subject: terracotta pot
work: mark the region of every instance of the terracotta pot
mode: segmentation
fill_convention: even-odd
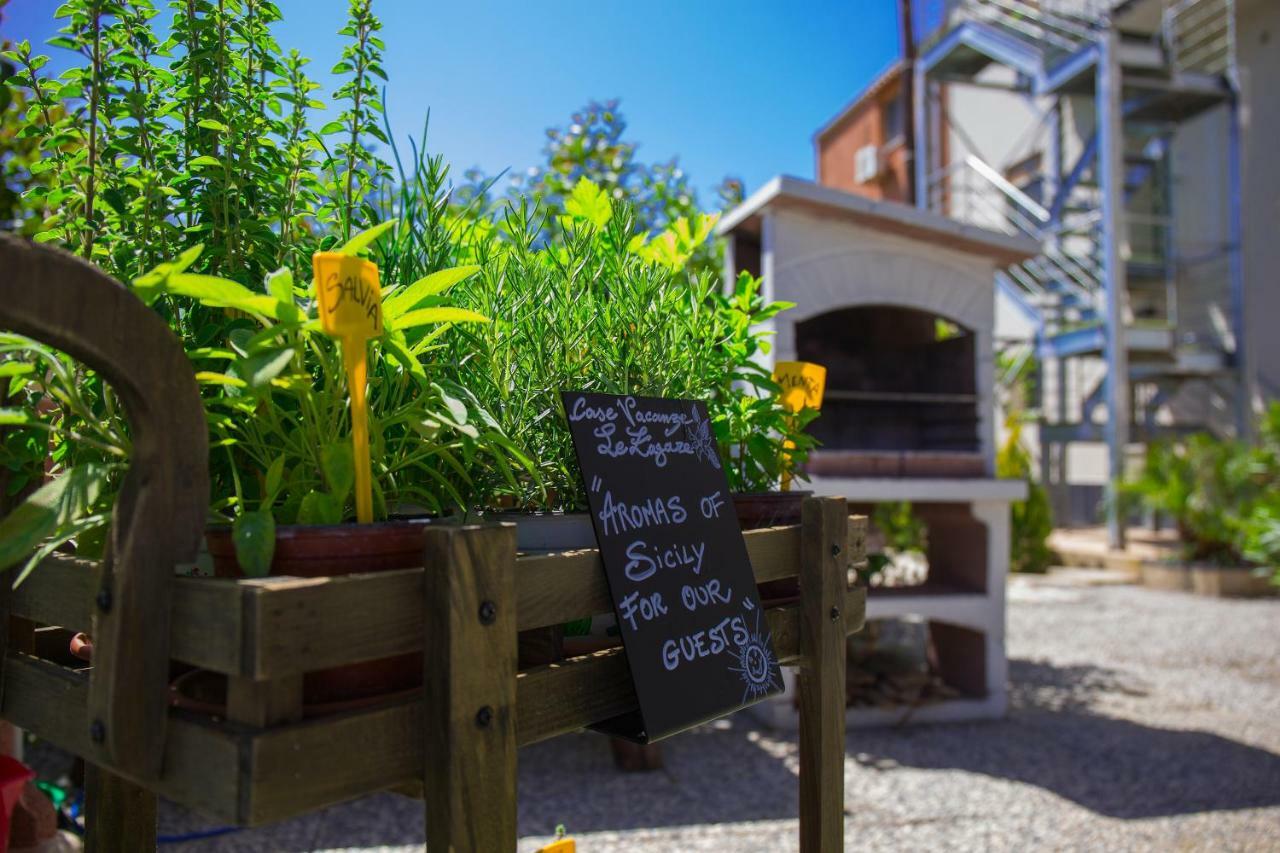
[[[227,696],[227,680],[225,675],[205,670],[192,670],[178,677],[170,684],[169,693],[170,706],[210,716],[222,716],[226,714]],[[305,719],[360,709],[391,699],[404,697],[416,692],[415,688],[363,697],[326,702],[307,702],[302,711]]]
[[[295,525],[276,527],[276,547],[271,566],[271,574],[301,577],[321,577],[401,569],[421,565],[424,532],[427,519],[360,524],[314,526]],[[415,688],[421,685],[424,665],[422,651],[306,673],[304,677],[304,703],[308,706],[331,707]],[[237,561],[229,526],[207,528],[206,540],[217,577],[244,578]]]
[[[69,645],[70,654],[80,660],[91,663],[93,654],[93,642],[89,635],[82,633],[76,633],[71,639]]]
[[[270,574],[303,577],[319,577],[407,568],[420,564],[426,518],[365,524],[309,525],[284,525],[276,527],[276,544]],[[206,540],[217,577],[242,578],[243,574],[236,559],[230,526],[220,525],[206,529]]]
[[[762,493],[734,493],[732,497],[741,528],[747,530],[800,523],[803,500],[812,495],[812,491],[783,491]],[[778,606],[797,598],[799,594],[798,580],[794,577],[759,584],[758,590],[761,601],[765,606]]]
[[[741,528],[747,530],[784,525],[799,524],[801,519],[801,507],[804,499],[813,495],[812,491],[776,491],[759,493],[735,493],[731,496]]]

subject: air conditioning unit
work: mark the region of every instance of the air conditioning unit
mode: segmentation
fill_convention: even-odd
[[[879,174],[879,152],[876,145],[864,145],[855,152],[855,182],[860,183],[866,183],[874,180]]]

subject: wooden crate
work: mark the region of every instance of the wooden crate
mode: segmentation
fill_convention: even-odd
[[[499,851],[516,848],[516,749],[628,712],[637,707],[625,656],[620,648],[518,671],[517,634],[612,610],[598,551],[519,557],[513,525],[427,527],[421,568],[313,579],[222,580],[174,577],[175,566],[193,559],[208,508],[207,441],[203,411],[189,361],[161,319],[103,272],[61,251],[0,234],[0,326],[56,346],[93,368],[116,390],[129,420],[134,454],[115,506],[103,563],[52,555],[16,591],[0,582],[0,716],[86,759],[87,841],[93,851],[136,851],[154,847],[157,794],[245,827],[278,820],[383,789],[415,787],[424,794],[429,849]],[[800,666],[800,838],[802,851],[838,850],[843,828],[845,637],[864,624],[865,593],[849,587],[850,572],[865,556],[865,525],[840,498],[809,498],[803,505],[802,525],[745,533],[757,582],[799,577],[799,602],[766,612],[779,660]],[[417,650],[424,650],[424,685],[418,695],[323,718],[302,719],[303,673]],[[169,667],[176,660],[228,676],[226,718],[177,711],[168,705]],[[94,638],[94,667],[75,670],[34,654],[33,625],[88,631]]]
[[[459,777],[479,774],[481,787],[506,793],[462,802],[469,813],[456,819],[471,826],[493,822],[495,815],[470,815],[484,802],[506,801],[498,825],[513,846],[515,835],[515,748],[583,728],[637,707],[624,654],[620,648],[516,672],[516,633],[611,610],[603,568],[597,551],[517,557],[511,524],[429,531],[430,567],[317,579],[283,577],[249,580],[178,578],[173,587],[169,654],[175,659],[229,676],[227,719],[170,709],[160,776],[133,780],[167,798],[239,825],[252,826],[286,818],[376,791],[430,781],[454,792]],[[816,746],[840,758],[836,779],[843,779],[843,637],[863,626],[865,592],[847,587],[847,567],[863,560],[864,518],[848,518],[839,539],[842,553],[805,563],[804,536],[828,541],[831,518],[846,518],[842,499],[809,499],[806,525],[744,533],[757,583],[801,575],[801,603],[766,612],[780,661],[814,668],[816,687],[803,700],[810,721],[839,723]],[[86,674],[24,653],[11,653],[5,663],[2,717],[78,755],[94,754]],[[316,719],[301,720],[303,672],[427,648],[427,651],[425,695]],[[44,624],[91,630],[98,565],[57,555],[45,561],[12,596],[11,615]],[[499,764],[485,768],[469,760],[463,744],[501,739]],[[822,756],[802,751],[802,782]],[[491,624],[483,624],[480,609],[490,599],[497,607]],[[805,608],[818,616],[805,642]],[[487,727],[477,722],[483,708],[489,708]],[[121,777],[134,778],[122,768],[106,768]],[[493,631],[492,650],[482,639]],[[508,672],[510,684],[495,683]]]

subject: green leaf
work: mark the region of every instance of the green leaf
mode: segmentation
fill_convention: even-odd
[[[79,518],[64,525],[60,525],[55,534],[34,551],[22,567],[12,584],[15,588],[20,585],[38,564],[70,540],[76,539],[76,555],[88,559],[101,559],[104,541],[110,518],[109,514],[103,513]]]
[[[270,465],[264,477],[264,494],[262,503],[264,509],[269,508],[274,503],[282,484],[285,460],[283,455],[277,457]]]
[[[341,522],[341,504],[331,495],[317,491],[312,491],[303,497],[298,510],[297,519],[299,524],[308,525],[337,524]]]
[[[242,388],[247,387],[247,383],[243,380],[237,377],[209,371],[199,371],[194,374],[197,382],[204,384],[214,384],[237,388]]]
[[[217,158],[209,155],[204,155],[193,158],[188,162],[188,167],[195,168],[195,167],[214,166],[221,165],[221,161]]]
[[[331,494],[344,501],[354,485],[354,466],[351,446],[348,442],[326,444],[321,451],[321,462],[326,481]]]
[[[364,251],[386,232],[397,225],[398,219],[390,219],[363,231],[353,237],[338,250],[343,254],[350,255],[357,255]]]
[[[399,290],[393,292],[383,301],[383,313],[385,317],[394,319],[407,311],[414,309],[422,300],[441,293],[478,272],[481,267],[474,265],[469,265],[441,270],[428,275]]]
[[[281,268],[266,275],[265,282],[267,292],[281,302],[292,303],[294,298],[293,292],[294,282],[291,272],[286,268]]]
[[[589,179],[583,178],[577,182],[569,198],[565,200],[565,211],[576,219],[582,219],[590,222],[598,228],[602,228],[611,219],[612,211],[607,193]]]
[[[231,129],[222,122],[211,119],[203,119],[197,122],[198,127],[223,132],[227,132]]]
[[[73,523],[93,505],[106,482],[109,470],[107,466],[87,463],[69,469],[60,476],[39,488],[0,522],[0,570],[8,568],[24,558],[47,537],[55,534],[60,527]]]
[[[261,316],[266,316],[278,319],[288,319],[291,313],[296,313],[296,307],[291,304],[284,305],[272,296],[256,294],[234,281],[214,276],[184,273],[170,274],[165,281],[164,288],[169,293],[192,298],[209,307],[230,308]]]
[[[10,407],[11,408],[0,408],[0,426],[12,426],[29,424],[37,420],[32,414],[24,410]]]
[[[262,577],[269,574],[275,546],[275,521],[270,509],[263,509],[258,511],[245,513],[235,520],[232,529],[232,537],[238,563],[246,576],[253,577]]]
[[[470,310],[452,307],[437,307],[410,311],[395,320],[395,329],[402,331],[426,325],[449,322],[454,323],[464,322],[481,323],[486,323],[490,322],[489,318]]]
[[[448,409],[455,424],[461,425],[466,423],[468,419],[468,409],[464,402],[446,393],[442,392],[442,399]]]
[[[237,371],[249,386],[256,389],[266,386],[288,367],[295,353],[291,348],[269,350],[246,358],[237,364]]]

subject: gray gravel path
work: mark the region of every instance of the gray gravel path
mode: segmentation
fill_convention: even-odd
[[[1175,849],[1280,850],[1280,601],[1223,601],[1125,586],[1081,586],[1058,574],[1047,578],[1015,578],[1010,587],[1008,629],[1012,707],[1006,721],[849,732],[846,763],[846,848],[852,850],[1170,850]],[[796,739],[761,729],[742,715],[668,741],[664,772],[625,776],[614,771],[605,741],[589,734],[570,736],[525,749],[520,756],[520,850],[534,851],[560,821],[569,826],[583,851],[782,851],[796,848]],[[384,794],[276,826],[165,849],[195,853],[231,851],[418,850],[423,833],[420,803]],[[162,815],[162,832],[178,832],[209,825],[198,816],[170,807]]]

